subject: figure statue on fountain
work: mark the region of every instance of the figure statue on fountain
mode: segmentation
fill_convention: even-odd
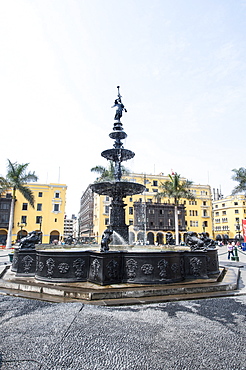
[[[116,113],[114,119],[118,121],[119,123],[122,116],[122,112],[124,111],[127,112],[127,111],[124,106],[121,100],[121,96],[119,90],[120,86],[117,86],[118,90],[118,97],[115,101],[113,106],[112,107],[112,108],[117,107]]]
[[[28,233],[28,235],[22,238],[21,239],[19,245],[20,248],[23,249],[35,249],[35,244],[41,243],[40,242],[40,238],[41,232],[31,231],[33,232]]]
[[[108,252],[109,250],[109,244],[111,243],[112,239],[113,230],[109,228],[105,230],[102,236],[101,247],[100,253],[101,252]]]

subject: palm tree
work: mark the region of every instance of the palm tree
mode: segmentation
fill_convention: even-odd
[[[8,189],[12,188],[12,197],[10,213],[8,233],[6,248],[11,248],[12,242],[12,230],[14,218],[14,209],[16,198],[16,191],[18,190],[30,204],[34,209],[34,196],[32,191],[26,186],[25,186],[28,182],[33,181],[37,181],[37,177],[34,172],[26,172],[29,163],[23,164],[18,164],[17,162],[13,163],[8,159],[7,174],[5,181],[6,181],[5,185]]]
[[[233,169],[234,174],[232,177],[233,180],[239,182],[239,183],[232,191],[232,195],[234,195],[238,193],[246,193],[246,169],[242,167],[237,170],[238,169]]]
[[[96,179],[96,182],[109,181],[114,181],[115,179],[115,175],[114,177],[115,172],[114,163],[113,161],[109,161],[109,163],[108,167],[98,166],[91,168],[91,172],[95,172],[101,175]],[[121,166],[122,174],[126,175],[130,173],[129,172],[124,166]]]
[[[179,243],[178,216],[178,208],[179,202],[181,198],[190,199],[190,200],[195,199],[194,195],[195,194],[191,193],[190,188],[193,183],[193,182],[188,180],[182,181],[181,180],[181,176],[176,173],[167,176],[171,179],[161,184],[161,190],[156,196],[156,197],[161,198],[166,198],[164,197],[172,198],[174,199],[175,219],[175,242],[177,246]]]

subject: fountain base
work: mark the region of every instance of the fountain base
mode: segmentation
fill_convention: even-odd
[[[111,251],[103,253],[96,251],[85,250],[81,251],[77,250],[20,250],[16,249],[12,269],[18,276],[32,276],[41,281],[58,283],[79,282],[87,281],[101,285],[107,285],[123,283],[144,284],[161,284],[178,282],[189,279],[205,279],[219,273],[218,253],[216,249],[209,249],[205,251],[143,251],[139,252],[135,251]]]

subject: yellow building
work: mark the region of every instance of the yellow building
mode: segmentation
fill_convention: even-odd
[[[224,198],[217,200],[213,200],[213,208],[214,230],[214,236],[217,240],[232,239],[237,239],[241,235],[242,237],[242,220],[246,218],[246,200],[244,195],[237,195],[235,196],[228,196]]]
[[[67,186],[64,184],[57,184],[53,183],[49,184],[44,184],[30,183],[25,186],[30,188],[34,195],[35,201],[35,208],[32,208],[27,201],[19,191],[16,192],[16,200],[15,205],[12,241],[15,242],[32,231],[41,231],[42,235],[42,243],[47,244],[52,243],[53,240],[62,240],[64,229],[64,222]],[[7,228],[0,228],[0,235],[2,236],[7,233]]]
[[[123,199],[126,205],[125,210],[125,217],[126,223],[129,227],[130,243],[145,239],[151,243],[165,243],[166,239],[167,233],[171,233],[174,239],[175,237],[172,209],[169,209],[170,219],[170,227],[165,226],[161,226],[161,219],[159,218],[156,224],[150,222],[150,216],[145,212],[162,212],[161,205],[165,204],[165,207],[171,206],[172,200],[165,199],[157,200],[156,196],[160,190],[161,183],[169,180],[169,177],[161,174],[157,175],[137,174],[134,173],[124,177],[130,181],[140,183],[146,185],[146,190],[144,193],[131,196]],[[212,199],[210,185],[192,185],[191,190],[195,196],[195,200],[190,201],[185,199],[181,199],[180,204],[179,216],[180,232],[180,240],[185,242],[185,235],[187,231],[193,231],[198,234],[202,232],[206,232],[212,238]],[[111,199],[107,196],[101,196],[94,194],[93,231],[93,233],[100,244],[102,234],[110,221],[110,207]],[[143,213],[143,217],[142,228],[137,221],[136,209],[138,204],[142,205]]]

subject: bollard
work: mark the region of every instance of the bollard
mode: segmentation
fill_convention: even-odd
[[[235,255],[234,259],[235,261],[239,261],[238,253],[237,248],[235,245],[234,249]]]

